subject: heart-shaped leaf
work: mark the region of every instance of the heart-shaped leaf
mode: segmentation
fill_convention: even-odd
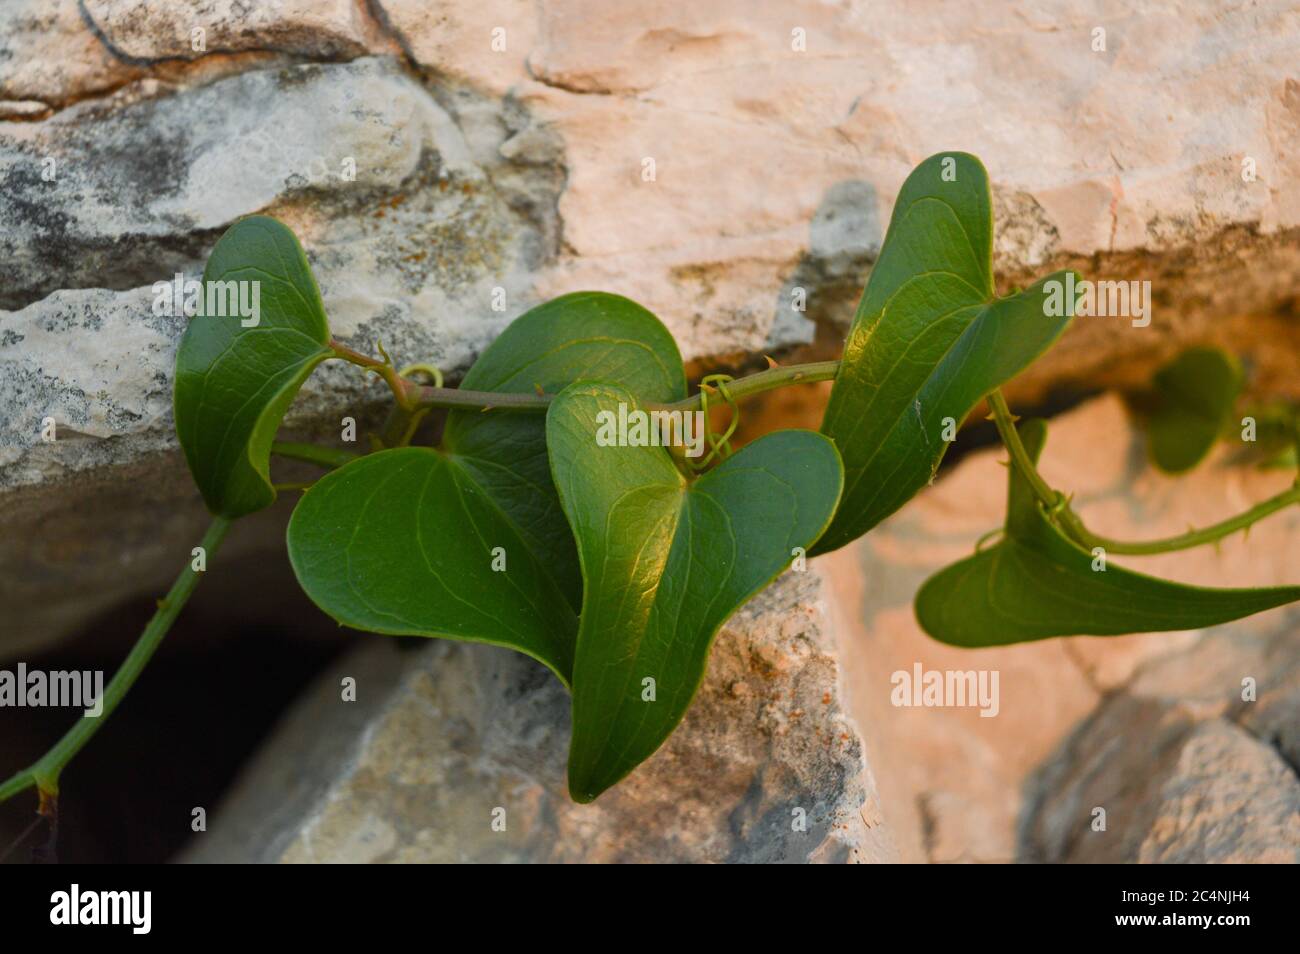
[[[299,502],[288,527],[288,553],[302,587],[316,604],[344,625],[373,632],[444,637],[505,645],[539,659],[569,684],[582,590],[573,540],[558,501],[547,461],[545,421],[542,414],[497,410],[491,412],[457,411],[449,415],[442,448],[398,448],[364,457],[321,478]],[[686,385],[681,359],[671,335],[650,312],[619,296],[583,292],[556,299],[521,315],[491,344],[465,378],[466,388],[503,392],[558,391],[579,377],[595,373],[621,382],[659,403],[684,398]]]
[[[1186,350],[1173,361],[1159,370],[1154,377],[1154,402],[1148,422],[1151,459],[1162,470],[1172,473],[1186,472],[1204,459],[1229,424],[1235,402],[1240,392],[1243,378],[1241,367],[1234,357],[1218,348],[1200,347]]]
[[[289,558],[301,585],[315,604],[344,625],[376,633],[435,636],[506,646],[534,657],[552,669],[568,685],[578,617],[547,566],[535,555],[518,528],[491,496],[458,463],[430,447],[405,447],[378,452],[352,462],[320,479],[302,498],[292,516],[287,534]]]
[[[1066,635],[1107,635],[1193,629],[1219,624],[1300,599],[1300,586],[1241,589],[1204,588],[1150,577],[1104,562],[1066,536],[1044,513],[1027,481],[1011,466],[1005,537],[995,545],[940,571],[925,582],[915,598],[916,617],[924,630],[937,640],[962,647],[985,647]],[[1027,420],[1018,428],[1030,456],[1036,460],[1046,438],[1046,425],[1040,420]]]
[[[331,355],[328,326],[318,289],[301,247],[290,228],[267,216],[252,216],[232,225],[216,244],[208,260],[203,277],[204,313],[192,316],[180,345],[176,360],[174,414],[177,434],[196,484],[211,512],[233,518],[264,508],[276,499],[269,475],[270,446],[284,414],[302,384],[318,364]],[[243,317],[232,304],[232,294],[258,306],[252,317]]]
[[[553,401],[546,418],[551,464],[561,501],[577,542],[585,587],[574,671],[573,732],[569,763],[569,789],[575,801],[591,801],[655,751],[681,720],[702,679],[711,643],[727,617],[792,563],[796,548],[809,548],[828,524],[840,495],[843,469],[831,441],[811,431],[782,430],[758,439],[694,481],[685,479],[662,447],[597,445],[604,412],[617,415],[620,403],[633,413],[638,405],[629,391],[610,384],[584,383],[570,386]]]
[[[1061,335],[1075,312],[1075,302],[1067,299],[1066,272],[1056,273],[1017,295],[995,299],[992,269],[992,211],[987,174],[977,158],[960,152],[934,155],[913,170],[900,191],[881,253],[872,271],[849,334],[821,430],[835,440],[845,463],[845,496],[834,521],[816,548],[824,553],[852,542],[899,508],[932,478],[956,429],[982,397],[1025,368]]]
[[[648,402],[670,403],[686,397],[687,385],[683,363],[673,336],[651,312],[625,297],[606,293],[584,292],[562,296],[535,307],[508,326],[475,363],[461,383],[467,389],[501,392],[530,392],[538,387],[553,394],[579,379],[596,379],[619,383]],[[575,611],[581,606],[582,584],[574,543],[554,488],[546,450],[545,415],[453,411],[448,417],[441,446],[512,519],[535,554],[549,567]]]

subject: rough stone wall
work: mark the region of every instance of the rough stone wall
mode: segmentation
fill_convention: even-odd
[[[1085,320],[1016,387],[1020,395],[1134,380],[1187,340],[1229,339],[1256,367],[1256,387],[1296,394],[1292,346],[1298,344],[1292,304],[1300,268],[1295,235],[1299,219],[1296,6],[1274,1],[1241,9],[1127,2],[956,5],[910,0],[839,4],[711,0],[707,4],[416,0],[231,0],[201,5],[135,0],[12,0],[0,14],[0,319],[0,525],[14,528],[0,562],[14,569],[25,596],[77,598],[77,578],[55,572],[45,588],[21,577],[33,506],[22,487],[55,488],[64,504],[105,512],[96,477],[140,486],[140,508],[121,522],[144,521],[184,478],[170,429],[169,375],[180,324],[150,315],[148,286],[179,271],[196,276],[216,236],[239,216],[262,210],[284,218],[303,236],[337,336],[368,350],[380,338],[397,360],[432,360],[456,375],[509,319],[540,299],[583,287],[620,291],[651,306],[677,335],[687,358],[713,364],[812,343],[832,350],[876,256],[897,187],[918,159],[945,148],[975,151],[989,168],[997,199],[996,267],[1006,286],[1065,263],[1095,277],[1152,280],[1153,325],[1131,329],[1123,319]],[[328,367],[315,375],[288,421],[301,431],[333,431],[344,412],[362,417],[382,393],[379,385]],[[59,630],[43,610],[19,618],[23,631]],[[37,425],[53,415],[66,439],[43,445]],[[141,576],[160,581],[164,565],[138,561]],[[807,312],[792,309],[796,286],[808,290]],[[493,290],[505,292],[506,311],[492,310]],[[48,521],[71,513],[37,505]]]
[[[378,642],[345,659],[311,691],[259,756],[188,858],[192,861],[373,862],[594,862],[869,863],[896,860],[897,853],[883,820],[859,731],[841,708],[840,675],[817,574],[790,572],[734,616],[717,639],[704,685],[681,727],[647,763],[590,806],[574,804],[566,794],[564,770],[569,733],[569,697],[550,672],[526,657],[498,648],[439,642],[415,654],[398,652],[389,641]],[[357,679],[358,704],[340,704],[340,680]]]
[[[1006,288],[1063,265],[1095,278],[1151,281],[1155,307],[1149,328],[1112,318],[1081,319],[1058,346],[1009,390],[1020,401],[1143,381],[1153,366],[1190,342],[1219,341],[1245,357],[1255,392],[1300,397],[1295,287],[1300,276],[1300,4],[1276,1],[1237,6],[1108,0],[957,4],[928,0],[724,0],[626,5],[600,0],[213,0],[9,0],[0,7],[0,600],[0,657],[16,658],[53,642],[123,596],[162,587],[206,521],[171,434],[171,370],[181,322],[152,315],[150,285],[177,272],[196,277],[216,237],[239,216],[262,211],[287,220],[306,245],[336,336],[369,352],[379,338],[398,361],[435,361],[454,378],[510,319],[541,299],[585,287],[621,292],[655,309],[699,365],[744,364],[768,353],[832,354],[878,253],[898,186],[916,162],[935,151],[965,149],[982,157],[994,184],[998,283]],[[1077,663],[1089,642],[1016,650],[1007,667],[1061,680],[1049,720],[1029,715],[1009,748],[958,733],[980,757],[971,784],[949,782],[953,741],[935,743],[935,760],[892,760],[889,713],[855,709],[882,781],[905,858],[996,860],[1018,857],[1155,859],[1241,856],[1264,827],[1230,838],[1168,839],[1165,819],[1227,781],[1197,773],[1218,758],[1277,794],[1270,818],[1285,820],[1293,799],[1271,743],[1222,704],[1194,722],[1170,726],[1162,709],[1144,709],[1170,746],[1144,799],[1164,812],[1120,848],[1072,841],[1073,806],[1098,798],[1077,766],[1126,757],[1097,748],[1124,701],[1102,703],[1107,678]],[[344,414],[373,421],[383,386],[327,364],[314,375],[287,419],[293,433],[333,437]],[[837,578],[833,604],[861,611],[907,629],[901,581],[920,582],[916,565],[901,573],[888,556]],[[280,543],[288,502],[239,526],[224,557],[248,562]],[[871,541],[880,548],[928,506],[957,512],[938,489]],[[1136,637],[1095,657],[1131,676],[1126,647],[1157,645]],[[1002,484],[969,489],[992,526]],[[1056,785],[1009,796],[1040,767]],[[55,417],[60,440],[41,443],[40,421]],[[1055,751],[1081,719],[1077,750]],[[1242,557],[1243,577],[1262,583],[1260,566]],[[438,649],[467,665],[483,653]],[[806,312],[792,308],[796,288],[808,291]]]

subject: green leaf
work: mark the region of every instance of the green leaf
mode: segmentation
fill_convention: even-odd
[[[331,354],[329,332],[320,294],[303,252],[291,230],[275,219],[254,215],[231,226],[213,248],[204,273],[205,299],[211,283],[258,282],[259,310],[256,326],[245,327],[239,316],[196,315],[189,322],[176,358],[174,412],[177,434],[193,476],[209,510],[232,519],[268,506],[276,498],[269,476],[270,446],[288,405],[313,369]]]
[[[506,646],[534,657],[552,669],[568,685],[577,617],[546,565],[536,556],[508,516],[462,467],[432,448],[408,447],[382,451],[359,459],[323,477],[306,492],[293,513],[287,534],[289,558],[301,585],[315,604],[344,625],[383,634],[436,636]],[[493,560],[504,557],[504,570],[493,570]]]
[[[1196,629],[1229,621],[1300,599],[1300,586],[1247,589],[1204,588],[1147,576],[1107,563],[1105,571],[1093,570],[1095,556],[1064,535],[1045,515],[1025,478],[1011,467],[1005,536],[996,544],[933,575],[921,588],[915,599],[916,617],[925,631],[939,641],[963,647],[985,647],[1067,635],[1108,635]],[[1036,460],[1046,438],[1046,425],[1040,420],[1027,420],[1018,428],[1030,456]]]
[[[1162,470],[1172,473],[1186,472],[1203,460],[1230,422],[1235,401],[1241,390],[1243,375],[1240,365],[1233,356],[1217,348],[1202,347],[1186,350],[1172,362],[1159,370],[1154,377],[1154,405],[1148,423],[1151,460]]]
[[[608,293],[585,292],[565,295],[536,307],[512,323],[480,357],[461,383],[465,389],[504,392],[528,392],[538,388],[553,394],[579,379],[598,379],[621,384],[647,402],[672,403],[687,396],[687,382],[680,353],[671,334],[651,312],[626,298]],[[575,611],[581,606],[582,587],[575,546],[553,485],[546,449],[546,422],[543,414],[454,411],[449,414],[442,445],[513,520],[535,553],[549,566]]]
[[[574,672],[573,731],[569,764],[569,793],[579,802],[591,801],[655,751],[681,720],[703,677],[710,645],[722,624],[740,606],[792,563],[796,547],[808,549],[828,524],[840,495],[843,470],[832,442],[812,431],[781,430],[754,441],[693,482],[683,477],[662,447],[597,446],[603,413],[617,414],[620,402],[633,411],[637,405],[629,391],[609,384],[583,383],[566,388],[548,408],[547,427],[551,464],[565,512],[577,540],[585,588]]]
[[[950,152],[928,158],[911,173],[900,192],[881,254],[873,269],[852,326],[821,430],[836,441],[845,465],[845,496],[832,524],[816,548],[817,553],[832,551],[861,536],[906,502],[933,477],[949,444],[943,438],[947,417],[956,429],[982,397],[1027,367],[1058,338],[1074,315],[1074,303],[1065,299],[1066,272],[1058,272],[1017,295],[995,298],[992,269],[992,212],[987,174],[975,156]]]
[[[399,448],[370,455],[324,476],[301,498],[288,527],[289,555],[301,586],[318,606],[346,626],[375,632],[452,638],[508,646],[542,661],[569,685],[582,591],[575,547],[555,491],[546,457],[544,415],[529,412],[457,412],[449,415],[442,448]],[[582,293],[557,298],[520,316],[486,350],[464,380],[466,388],[505,392],[531,391],[536,384],[552,394],[582,375],[595,373],[626,384],[659,403],[685,397],[685,373],[672,336],[650,312],[617,295]]]

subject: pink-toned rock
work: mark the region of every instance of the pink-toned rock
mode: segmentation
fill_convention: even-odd
[[[1204,632],[1062,639],[980,650],[961,650],[938,643],[921,632],[911,610],[912,596],[930,573],[970,553],[978,536],[1002,522],[1005,491],[1004,451],[975,452],[862,541],[824,560],[842,622],[837,625],[855,714],[864,725],[888,820],[906,860],[977,861],[1073,857],[1070,839],[1027,834],[1031,818],[1052,817],[1074,835],[1087,830],[1092,806],[1107,807],[1112,839],[1095,860],[1135,860],[1149,837],[1152,860],[1196,855],[1203,840],[1184,844],[1153,831],[1151,819],[1133,823],[1133,810],[1149,796],[1164,806],[1160,785],[1189,786],[1187,761],[1172,760],[1147,795],[1135,791],[1128,781],[1164,743],[1184,745],[1186,734],[1207,720],[1234,718],[1268,738],[1281,737],[1281,726],[1300,723],[1299,659],[1283,650],[1295,626],[1284,608]],[[1075,504],[1090,527],[1109,536],[1130,539],[1164,536],[1223,518],[1285,488],[1290,475],[1231,467],[1222,453],[1181,479],[1158,475],[1145,464],[1143,441],[1116,397],[1092,401],[1053,421],[1040,469],[1054,486],[1076,492]],[[1115,558],[1126,566],[1204,585],[1244,586],[1294,583],[1300,560],[1300,512],[1293,508],[1220,545],[1143,559]],[[891,704],[892,676],[919,663],[926,670],[990,670],[999,673],[1000,703],[996,717],[982,717],[976,708],[902,708]],[[1246,802],[1257,796],[1248,786],[1284,775],[1262,768],[1253,775],[1218,780]],[[1107,794],[1066,800],[1064,776],[1110,786]],[[1284,788],[1257,792],[1266,805],[1285,806],[1291,797]],[[1258,681],[1258,702],[1241,702],[1241,680],[1250,675]],[[1261,836],[1254,829],[1241,837],[1237,855],[1249,855]],[[1103,718],[1105,729],[1072,741],[1080,727]],[[1150,719],[1118,717],[1118,699]],[[1228,849],[1218,841],[1210,853],[1216,858]],[[1126,824],[1123,843],[1113,833]]]
[[[148,63],[172,59],[194,60],[213,53],[254,51],[287,53],[322,58],[362,55],[381,42],[380,29],[354,0],[212,0],[201,5],[186,3],[159,3],[148,0],[83,0],[86,19],[118,59]]]
[[[77,97],[103,93],[144,74],[144,70],[115,58],[82,19],[77,0],[7,0],[0,12],[0,96],[11,119],[34,118]]]
[[[1093,278],[1152,281],[1152,326],[1134,328],[1126,317],[1078,321],[1066,341],[1020,384],[1023,394],[1062,384],[1132,383],[1185,341],[1219,337],[1253,353],[1269,385],[1300,394],[1292,360],[1274,358],[1263,346],[1279,329],[1258,319],[1289,302],[1300,273],[1294,233],[1299,225],[1300,92],[1294,77],[1296,12],[1283,3],[1253,9],[1249,18],[1218,8],[1124,2],[1048,3],[1027,11],[1003,5],[906,0],[828,5],[810,0],[713,0],[708,4],[644,3],[629,7],[593,0],[538,4],[501,0],[466,7],[441,0],[383,0],[375,6],[410,58],[431,73],[512,97],[545,120],[562,141],[568,178],[558,209],[564,225],[564,254],[538,277],[545,295],[586,287],[617,287],[664,316],[690,358],[759,351],[812,338],[810,318],[844,325],[854,302],[833,273],[846,271],[858,287],[875,257],[900,183],[920,158],[946,149],[974,151],[988,166],[996,194],[995,266],[1008,284],[1069,264]],[[794,285],[809,290],[807,313],[792,310]],[[834,219],[852,228],[818,229]]]

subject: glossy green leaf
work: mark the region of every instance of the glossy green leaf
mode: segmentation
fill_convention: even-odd
[[[673,336],[650,311],[624,297],[606,293],[585,292],[566,295],[537,306],[511,324],[481,356],[461,382],[465,389],[504,392],[530,392],[538,387],[551,394],[582,378],[617,382],[648,402],[669,403],[686,397],[687,383],[681,356]],[[576,550],[555,490],[547,457],[544,415],[455,411],[448,415],[442,446],[515,522],[531,548],[550,568],[574,609],[580,608],[582,589]]]
[[[214,513],[234,518],[266,507],[276,498],[269,476],[270,446],[288,405],[313,369],[330,354],[328,327],[320,295],[303,252],[291,230],[273,218],[257,216],[242,219],[227,230],[211,252],[204,274],[204,291],[213,283],[258,282],[258,323],[246,327],[239,316],[196,315],[189,322],[177,353],[174,398],[176,432],[193,476],[208,508]]]
[[[1107,560],[1104,571],[1093,569],[1097,558],[1064,535],[1044,513],[1027,482],[1013,466],[1010,478],[1005,536],[996,544],[939,572],[926,581],[915,598],[916,617],[924,630],[937,640],[962,647],[985,647],[1067,635],[1112,635],[1201,628],[1237,619],[1300,599],[1300,586],[1241,589],[1204,588],[1155,578],[1124,569]],[[1028,420],[1019,429],[1027,450],[1036,461],[1046,438],[1046,425],[1040,420]]]
[[[945,152],[923,161],[902,186],[880,256],[872,271],[849,334],[821,430],[835,440],[845,463],[845,495],[834,521],[816,549],[824,553],[853,541],[900,507],[931,479],[949,445],[944,439],[946,419],[958,427],[983,396],[1023,370],[1061,335],[1074,313],[1074,302],[1066,301],[1066,272],[1060,272],[1009,298],[995,298],[992,269],[992,211],[987,174],[975,156]]]
[[[373,632],[444,637],[505,645],[539,659],[569,684],[582,590],[577,555],[547,466],[544,414],[505,411],[449,414],[442,448],[399,448],[370,455],[321,478],[302,498],[289,524],[289,555],[302,587],[316,604],[344,625]],[[629,386],[661,403],[685,397],[686,382],[680,356],[669,333],[651,313],[622,297],[584,292],[556,299],[518,317],[487,349],[464,380],[466,388],[504,392],[559,391],[577,377],[595,373]]]
[[[1154,377],[1154,403],[1149,420],[1149,445],[1152,461],[1162,470],[1173,473],[1187,471],[1203,460],[1230,423],[1234,404],[1240,392],[1243,378],[1241,367],[1233,356],[1217,348],[1202,347],[1186,350],[1172,362],[1159,370]]]
[[[591,801],[652,754],[681,720],[702,679],[710,646],[719,628],[734,611],[791,564],[796,548],[809,548],[829,523],[842,487],[842,467],[832,442],[812,431],[781,430],[758,439],[692,482],[681,475],[663,448],[597,445],[602,412],[617,413],[620,402],[635,410],[631,393],[610,384],[581,383],[566,389],[550,406],[546,420],[551,463],[563,507],[577,540],[585,588],[574,672],[573,731],[569,764],[569,793],[578,801]]]
[[[545,663],[567,684],[570,676],[577,617],[546,564],[539,560],[508,516],[463,468],[433,448],[409,447],[382,451],[354,461],[318,480],[297,505],[288,529],[288,555],[301,585],[316,605],[346,626],[378,633],[435,636],[507,646]]]

